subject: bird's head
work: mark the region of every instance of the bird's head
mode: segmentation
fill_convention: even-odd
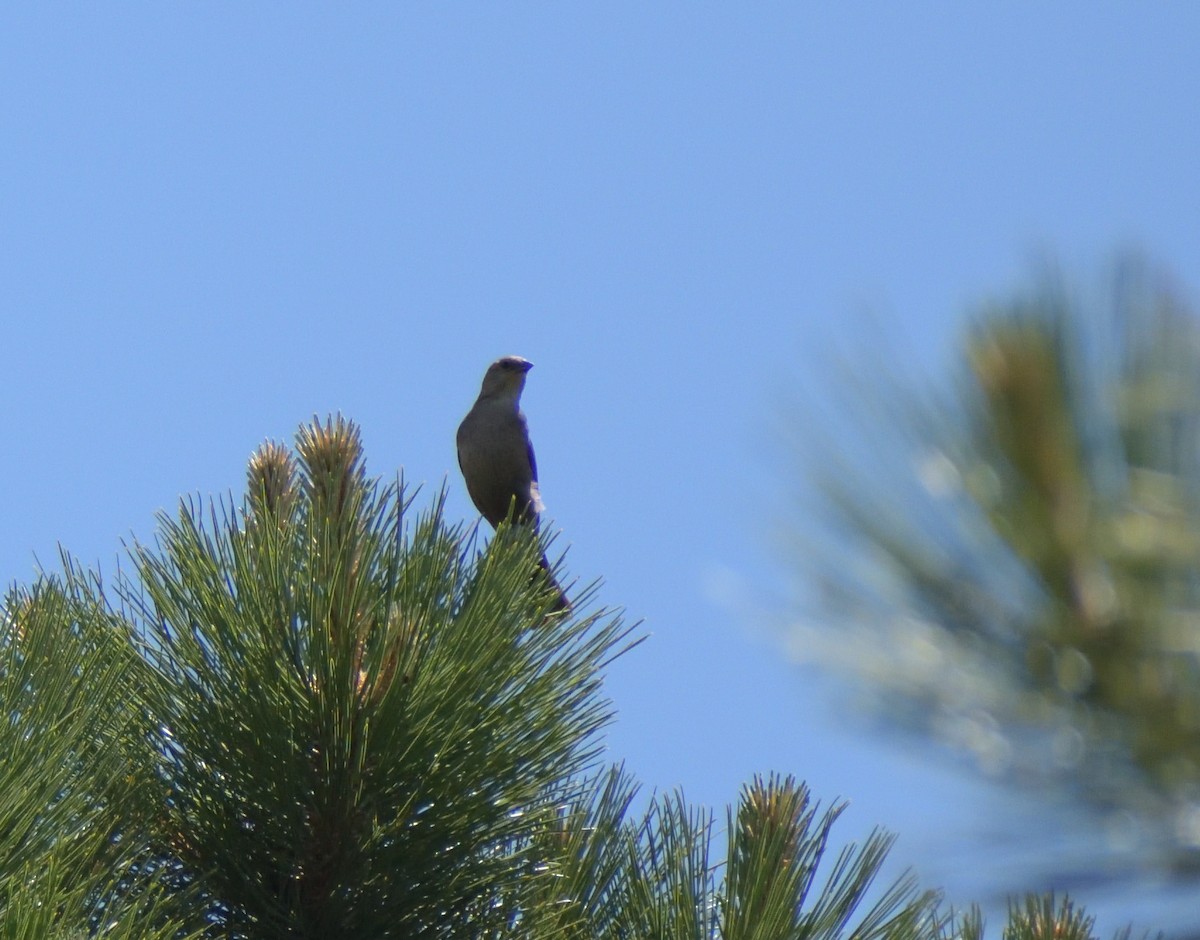
[[[527,372],[533,367],[532,363],[520,356],[505,356],[492,363],[487,370],[482,384],[481,397],[504,396],[519,397],[523,389]]]

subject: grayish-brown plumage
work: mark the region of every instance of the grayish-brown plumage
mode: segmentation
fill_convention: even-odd
[[[478,399],[459,426],[456,439],[459,464],[471,499],[480,513],[494,528],[512,512],[514,520],[537,527],[543,507],[539,490],[536,463],[524,415],[520,409],[520,398],[532,362],[517,356],[506,356],[492,363],[485,374]],[[543,555],[541,565],[559,596],[557,610],[568,606],[565,596],[551,575],[548,562]]]

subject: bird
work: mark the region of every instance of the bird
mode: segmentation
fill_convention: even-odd
[[[476,508],[494,529],[511,516],[514,522],[537,529],[544,507],[540,494],[536,461],[520,399],[532,362],[522,357],[513,355],[499,358],[486,369],[478,398],[459,426],[456,437],[458,462],[469,494]],[[544,553],[539,563],[551,588],[557,593],[554,610],[568,609],[570,605],[552,573]]]

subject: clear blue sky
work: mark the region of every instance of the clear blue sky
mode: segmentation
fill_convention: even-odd
[[[246,457],[266,437],[287,439],[308,416],[340,410],[362,424],[371,472],[439,487],[449,479],[451,518],[475,518],[457,475],[452,437],[490,359],[515,352],[534,361],[526,398],[548,505],[579,578],[605,577],[601,599],[645,620],[653,639],[613,669],[609,690],[620,712],[610,749],[648,784],[722,807],[753,771],[786,770],[810,781],[819,797],[853,800],[840,838],[860,837],[875,822],[902,833],[894,858],[967,902],[1000,866],[970,850],[1006,822],[985,793],[932,760],[863,735],[830,680],[787,664],[763,626],[723,601],[729,581],[766,596],[788,580],[768,541],[786,482],[768,414],[796,374],[840,349],[878,342],[854,317],[869,306],[889,324],[897,356],[942,362],[970,303],[1018,284],[1032,254],[1047,247],[1085,274],[1131,243],[1173,268],[1193,297],[1200,282],[1200,5],[1093,2],[946,4],[22,4],[0,10],[0,276],[4,297],[0,401],[8,431],[0,478],[7,500],[0,540],[0,578],[27,581],[38,558],[53,567],[58,543],[111,571],[125,536],[152,537],[155,513],[187,494],[240,490]],[[1170,926],[1182,910],[1139,886],[1111,899],[1080,897],[1110,925],[1131,916],[1147,927]]]

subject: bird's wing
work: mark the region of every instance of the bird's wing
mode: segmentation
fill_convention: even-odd
[[[534,450],[526,430],[525,438],[530,474],[529,497],[530,508],[534,514],[539,514],[544,511],[544,505],[541,500],[536,461]]]
[[[526,433],[526,444],[528,460],[531,474],[531,479],[534,483],[538,481],[538,475],[536,461],[533,446]]]
[[[466,470],[463,460],[463,453],[462,440],[464,432],[463,427],[467,424],[467,419],[464,420],[457,430],[455,445],[456,445],[456,457],[461,472],[466,478]]]

